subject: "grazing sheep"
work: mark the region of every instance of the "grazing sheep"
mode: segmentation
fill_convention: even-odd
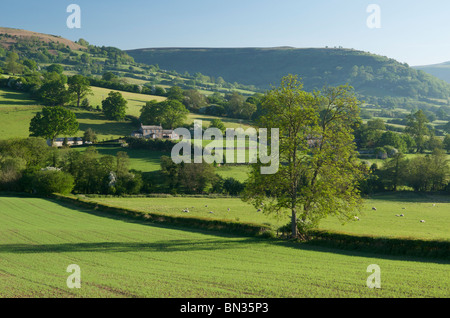
[[[213,212],[211,211],[208,213],[213,214]]]
[[[437,205],[435,204],[431,205],[434,207]]]
[[[230,208],[228,208],[227,210],[229,213],[230,209]]]
[[[424,223],[425,223],[425,220],[422,220],[419,222]]]
[[[374,207],[372,207],[372,210],[376,211],[377,209]]]
[[[400,217],[403,217],[404,215],[405,214],[401,214]]]
[[[394,216],[399,217],[401,216],[397,214],[397,215]]]
[[[355,219],[359,221],[360,220],[359,217],[355,216],[354,217]]]
[[[263,210],[259,209],[258,208],[257,212],[261,212]]]

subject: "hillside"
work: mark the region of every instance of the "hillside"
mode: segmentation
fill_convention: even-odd
[[[449,83],[450,83],[450,61],[442,63],[430,65],[418,66],[414,66],[412,67],[418,70],[421,70],[428,73]]]
[[[24,30],[0,27],[0,73],[8,52],[16,52],[21,60],[30,59],[38,63],[41,70],[53,63],[63,65],[65,75],[79,74],[98,79],[106,72],[111,72],[118,76],[121,82],[135,87],[128,87],[134,91],[140,90],[137,86],[144,86],[151,87],[158,86],[166,89],[172,86],[178,86],[184,89],[196,89],[206,95],[216,92],[225,93],[236,90],[245,95],[254,95],[253,87],[247,87],[239,83],[216,82],[211,78],[198,73],[194,76],[187,73],[180,74],[172,69],[160,69],[158,65],[150,65],[136,62],[126,52],[114,47],[96,46],[83,39],[74,42],[59,36],[45,34]]]
[[[0,45],[6,48],[8,48],[12,45],[22,41],[35,41],[47,43],[58,43],[73,50],[86,49],[82,45],[61,37],[59,36],[45,34],[19,29],[0,27],[0,36],[4,35],[3,38],[0,42]]]
[[[162,68],[173,69],[179,72],[200,72],[210,76],[221,77],[228,82],[238,82],[263,88],[268,88],[272,85],[278,85],[281,78],[289,73],[298,75],[302,78],[307,90],[319,89],[326,85],[334,86],[348,83],[354,87],[360,95],[383,97],[404,97],[417,99],[419,97],[447,99],[450,94],[450,85],[432,76],[389,58],[351,49],[333,48],[303,48],[279,47],[277,48],[155,48],[131,50],[126,52],[137,62],[152,64],[157,64]]]

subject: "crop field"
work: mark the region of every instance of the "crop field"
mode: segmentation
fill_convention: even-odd
[[[343,224],[337,217],[329,217],[321,222],[320,229],[346,233],[354,235],[396,238],[408,238],[430,240],[450,240],[449,226],[450,222],[450,197],[435,195],[431,196],[412,194],[390,194],[382,196],[375,196],[366,200],[358,216],[360,221],[353,220]],[[290,221],[288,212],[283,216],[269,215],[259,212],[251,205],[238,198],[178,197],[169,197],[165,198],[157,197],[115,197],[101,196],[87,199],[100,203],[147,212],[154,212],[186,217],[196,217],[264,224],[270,224],[274,230]],[[182,211],[189,208],[188,213]],[[376,207],[376,212],[371,208]],[[423,219],[426,223],[420,223]]]
[[[216,232],[194,231],[166,226],[157,226],[107,215],[99,211],[88,210],[51,200],[4,196],[0,200],[0,297],[109,297],[113,298],[134,297],[371,297],[447,297],[449,293],[448,263],[418,258],[411,258],[342,251],[274,240],[221,234]],[[369,274],[366,267],[376,263],[381,269],[381,289],[370,289],[365,285]],[[81,288],[69,289],[66,282],[70,274],[66,270],[71,263],[78,265],[81,272]]]

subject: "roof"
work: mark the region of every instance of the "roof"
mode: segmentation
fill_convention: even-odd
[[[141,129],[155,129],[162,130],[162,126],[150,125],[141,125]]]

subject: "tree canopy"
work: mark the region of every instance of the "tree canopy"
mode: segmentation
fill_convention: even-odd
[[[266,112],[258,119],[257,128],[279,128],[279,170],[273,174],[261,174],[260,168],[263,164],[259,162],[253,165],[246,187],[243,198],[267,213],[277,213],[283,215],[289,210],[291,215],[291,227],[293,237],[306,236],[307,230],[318,225],[320,219],[329,215],[336,215],[345,220],[349,220],[362,203],[358,188],[359,182],[363,180],[366,170],[358,160],[354,141],[353,130],[359,110],[359,103],[350,86],[341,86],[334,88],[328,88],[314,94],[303,91],[303,86],[296,76],[291,75],[283,78],[280,87],[270,90],[264,97],[262,106]]]
[[[53,140],[59,135],[70,135],[75,134],[78,130],[79,125],[77,121],[74,113],[67,109],[61,106],[56,106],[50,107],[44,107],[41,112],[39,112],[31,119],[29,131],[31,132],[30,136],[47,138]]]

